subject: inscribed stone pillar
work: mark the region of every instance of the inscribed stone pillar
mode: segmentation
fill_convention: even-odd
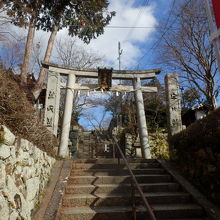
[[[75,80],[76,78],[74,74],[69,74],[68,76],[67,89],[65,101],[65,107],[64,111],[62,127],[61,134],[61,138],[59,150],[59,156],[66,158],[69,156],[68,142],[69,138],[70,127],[71,121],[73,104],[74,92]]]
[[[145,112],[144,107],[143,95],[141,89],[141,83],[140,78],[138,78],[134,80],[135,97],[137,110],[138,128],[140,137],[141,147],[142,157],[146,159],[150,159],[151,157],[150,147],[149,145],[148,132],[147,128]]]
[[[165,78],[166,94],[167,108],[168,128],[169,135],[171,136],[181,131],[182,129],[181,110],[180,96],[179,92],[178,77],[176,74],[167,74]]]
[[[45,110],[44,123],[51,132],[56,136],[57,134],[58,124],[59,112],[60,92],[60,74],[58,73],[49,71],[48,76],[47,88],[46,95],[45,106]]]

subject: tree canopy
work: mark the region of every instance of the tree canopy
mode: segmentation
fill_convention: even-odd
[[[39,19],[39,16],[42,12],[43,14],[44,6],[44,0],[2,0],[2,6],[5,11],[6,11],[7,15],[11,18],[11,22],[17,26],[22,27],[26,27],[32,22],[36,23],[37,19]]]
[[[63,28],[67,28],[70,36],[76,36],[83,40],[84,42],[89,43],[91,39],[95,38],[104,33],[104,27],[109,23],[111,19],[115,14],[115,12],[108,12],[108,6],[109,4],[107,0],[91,0],[87,1],[75,0],[55,0],[53,1],[45,1],[44,9],[41,15],[37,24],[37,27],[45,31],[52,31],[54,25],[58,27],[58,31]]]
[[[93,39],[104,33],[104,28],[111,20],[115,13],[116,12],[109,12],[108,7],[109,3],[108,0],[89,0],[85,1],[77,0],[53,0],[49,1],[43,0],[3,0],[1,6],[6,11],[7,15],[11,17],[12,23],[20,27],[28,27],[28,32],[26,44],[25,53],[21,70],[22,83],[27,83],[28,69],[31,55],[31,51],[33,47],[33,41],[35,33],[35,29],[51,32],[51,35],[48,41],[47,49],[45,53],[44,62],[49,62],[52,52],[56,36],[58,31],[64,28],[67,28],[69,36],[76,36],[84,42],[88,44]],[[36,99],[37,98],[46,78],[45,70],[43,67],[39,73],[39,77],[35,87],[32,91]]]

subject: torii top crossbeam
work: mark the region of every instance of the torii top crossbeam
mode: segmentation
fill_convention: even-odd
[[[69,74],[73,73],[76,76],[80,77],[93,78],[97,78],[98,76],[98,71],[97,69],[79,68],[75,68],[67,66],[50,63],[42,62],[42,66],[47,69],[51,71],[60,73],[61,74]],[[153,78],[157,75],[155,74],[159,74],[162,71],[159,69],[152,69],[148,70],[113,70],[112,75],[112,79],[134,79],[138,78],[143,79],[148,79]]]

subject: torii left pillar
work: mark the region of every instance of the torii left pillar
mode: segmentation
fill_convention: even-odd
[[[65,102],[65,107],[64,111],[62,127],[61,134],[61,138],[59,150],[59,156],[65,158],[69,157],[69,152],[68,145],[69,135],[71,120],[73,106],[74,90],[75,83],[76,79],[76,77],[74,74],[70,74],[68,75],[67,90]]]
[[[147,128],[145,111],[144,106],[143,94],[141,90],[141,82],[140,78],[138,78],[133,81],[135,92],[135,96],[137,111],[138,126],[139,134],[140,138],[141,146],[142,157],[146,159],[151,159],[151,155],[149,141],[148,132]]]

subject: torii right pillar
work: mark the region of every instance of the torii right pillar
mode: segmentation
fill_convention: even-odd
[[[135,96],[137,111],[138,126],[139,134],[140,138],[141,148],[142,157],[146,159],[151,159],[151,154],[149,142],[148,132],[147,128],[146,119],[145,113],[143,96],[141,88],[141,82],[140,78],[137,78],[136,80],[135,78],[133,82],[135,91]]]

